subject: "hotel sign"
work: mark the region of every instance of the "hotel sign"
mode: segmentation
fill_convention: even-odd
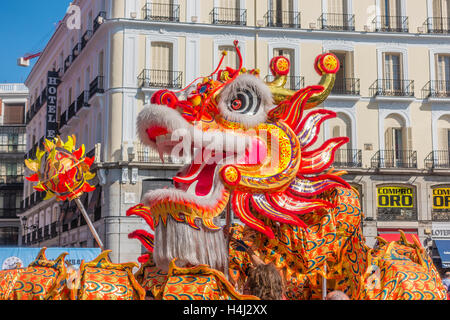
[[[433,209],[440,210],[450,210],[450,188],[434,188],[433,190],[432,188],[433,204]]]
[[[390,186],[388,187],[381,187],[377,188],[377,206],[380,208],[414,208],[414,193],[413,188],[405,187]]]
[[[58,72],[54,71],[49,71],[47,81],[47,112],[46,127],[46,131],[45,138],[50,139],[56,138],[58,133],[57,110],[57,89],[59,82],[59,76]]]

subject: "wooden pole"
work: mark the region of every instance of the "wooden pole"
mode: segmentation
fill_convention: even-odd
[[[82,203],[79,198],[76,198],[75,201],[85,220],[93,236],[101,250],[104,251],[104,247],[102,242],[98,234],[84,207]]]
[[[322,292],[322,299],[325,300],[326,300],[327,292],[327,280],[325,276],[323,277]],[[327,272],[327,265],[325,262],[324,267],[324,273],[326,276]]]

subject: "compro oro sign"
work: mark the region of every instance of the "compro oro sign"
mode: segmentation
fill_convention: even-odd
[[[380,208],[414,208],[414,190],[412,187],[394,186],[384,186],[377,188],[377,206]]]
[[[441,188],[433,188],[432,191],[433,202],[433,206],[432,208],[436,210],[450,210],[450,187],[443,187]]]

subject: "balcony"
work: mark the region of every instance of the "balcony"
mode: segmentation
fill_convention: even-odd
[[[220,7],[216,7],[210,12],[211,22],[212,24],[229,25],[234,25],[247,26],[247,9],[227,8]]]
[[[100,12],[99,12],[98,16],[94,19],[93,32],[94,34],[97,31],[104,22],[106,18],[106,12],[102,11]]]
[[[340,149],[336,151],[336,152],[334,161],[333,166],[337,168],[361,168],[362,166],[362,150],[354,149]]]
[[[427,33],[440,34],[446,34],[450,33],[450,18],[438,17],[429,17],[424,23],[427,29]]]
[[[270,10],[264,15],[265,21],[265,25],[268,27],[293,28],[301,28],[300,14],[299,12],[289,11]]]
[[[65,111],[65,112],[61,114],[60,118],[59,127],[60,131],[65,125],[66,127],[68,120],[67,115],[67,111]]]
[[[98,76],[90,83],[89,90],[89,100],[93,98],[96,94],[103,94],[104,92],[104,77],[102,76]]]
[[[81,43],[77,43],[72,50],[72,63],[74,62],[80,53],[81,51]]]
[[[55,222],[51,224],[50,227],[50,237],[53,238],[57,236],[57,223]]]
[[[182,89],[183,73],[178,71],[160,70],[148,69],[144,69],[141,73],[138,78],[139,82],[139,86],[142,88],[171,88]]]
[[[76,117],[77,111],[77,105],[75,100],[69,107],[68,110],[68,123],[74,118]]]
[[[409,33],[409,18],[405,16],[377,16],[373,21],[375,32],[388,32]]]
[[[331,92],[331,94],[338,95],[350,95],[359,96],[360,94],[360,79],[356,78],[343,78],[345,79],[336,80],[335,84]]]
[[[286,76],[287,80],[285,86],[285,88],[292,90],[297,91],[305,87],[305,80],[303,76]],[[273,75],[267,75],[265,78],[265,82],[271,82],[275,79]]]
[[[414,80],[409,80],[387,79],[378,79],[371,85],[370,90],[370,94],[373,96],[396,97],[414,97]]]
[[[85,91],[83,91],[79,96],[76,101],[76,112],[79,113],[84,108],[88,108],[90,107],[89,102],[89,92]]]
[[[380,150],[371,158],[371,164],[372,168],[383,168],[412,169],[417,169],[417,151],[407,150]]]
[[[47,225],[45,226],[44,226],[43,230],[44,234],[43,235],[43,239],[46,240],[50,238],[50,232],[49,227],[51,226]]]
[[[0,219],[6,219],[17,218],[17,214],[19,211],[19,209],[15,208],[0,208]]]
[[[142,8],[143,14],[143,20],[154,21],[175,22],[179,22],[180,18],[179,19],[180,13],[180,6],[177,4],[150,3],[149,3],[148,3]]]
[[[422,91],[422,95],[424,99],[433,98],[450,98],[450,83],[449,81],[441,80],[431,80],[433,81],[429,81],[423,88]]]
[[[318,20],[318,24],[319,28],[323,30],[340,31],[355,31],[355,14],[341,14],[327,13],[323,13]]]
[[[18,175],[0,175],[0,185],[4,185],[19,184],[23,183],[24,179],[22,174]]]
[[[83,50],[86,46],[88,42],[92,36],[93,35],[93,31],[91,30],[87,30],[83,35],[81,39],[81,50]]]
[[[0,136],[2,137],[0,140],[0,153],[26,153],[26,145],[25,141],[26,137],[26,130],[25,126],[0,126]]]
[[[137,149],[136,156],[137,154],[137,161],[141,163],[157,164],[161,164],[163,163],[160,158],[159,153],[155,150],[149,147],[141,145],[139,145]],[[184,164],[183,159],[173,158],[170,155],[164,154],[163,158],[165,164]]]
[[[74,56],[70,55],[65,59],[64,64],[64,73],[66,72],[71,65],[73,61],[73,59],[72,61],[73,57]]]
[[[448,150],[435,150],[430,153],[424,160],[425,168],[432,170],[433,169],[450,169],[450,151]]]

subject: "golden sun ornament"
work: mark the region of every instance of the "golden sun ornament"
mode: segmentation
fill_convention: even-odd
[[[87,181],[92,179],[96,176],[89,171],[91,166],[94,162],[94,158],[85,157],[85,148],[83,144],[79,149],[75,150],[76,140],[76,136],[69,136],[67,142],[63,142],[59,136],[52,141],[46,139],[44,143],[45,150],[37,149],[36,156],[36,160],[30,159],[25,160],[25,164],[34,174],[26,178],[29,181],[38,183],[34,188],[35,190],[47,193],[44,201],[56,197],[58,201],[73,200],[80,197],[83,193],[94,191],[95,187],[91,186]]]

